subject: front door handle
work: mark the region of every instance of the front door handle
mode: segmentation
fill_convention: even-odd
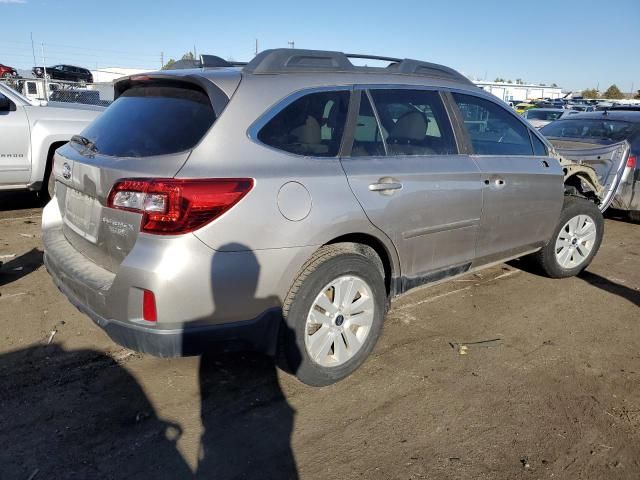
[[[400,190],[402,187],[402,183],[391,177],[384,177],[379,179],[377,183],[373,183],[369,185],[368,189],[373,192],[379,192],[388,195],[393,194],[395,190]]]

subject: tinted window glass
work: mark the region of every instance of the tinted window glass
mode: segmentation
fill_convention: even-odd
[[[521,122],[505,109],[491,101],[476,97],[462,94],[454,93],[453,96],[461,112],[464,123],[473,145],[475,153],[481,155],[534,155],[528,130]]]
[[[296,100],[273,117],[258,133],[258,139],[269,146],[292,153],[307,156],[334,156],[338,155],[348,109],[349,91],[332,91],[308,94]]]
[[[456,153],[455,143],[447,116],[438,93],[430,91],[416,90],[389,90],[382,89],[370,91],[379,116],[387,146],[389,155],[416,155],[447,154]]]
[[[182,86],[169,86],[159,83],[129,88],[100,116],[81,134],[94,143],[98,153],[111,156],[140,157],[175,153],[191,149],[196,145],[212,125],[216,118],[208,96],[202,91],[188,85]]]
[[[538,138],[534,135],[532,133],[531,137],[533,145],[534,150],[534,154],[537,156],[547,156],[548,152],[546,147],[544,143]]]
[[[635,127],[634,123],[603,119],[586,119],[572,118],[552,123],[540,130],[545,136],[552,137],[562,137],[601,140],[605,143],[613,143],[627,139],[633,135]]]
[[[368,96],[362,91],[359,113],[354,134],[354,140],[351,157],[374,156],[385,156],[385,151],[381,133],[370,103]]]

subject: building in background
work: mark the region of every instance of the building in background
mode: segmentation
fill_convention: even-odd
[[[541,98],[552,98],[550,99],[562,98],[564,95],[561,88],[557,87],[529,84],[521,84],[502,82],[474,81],[477,86],[501,99],[506,102],[531,100]]]

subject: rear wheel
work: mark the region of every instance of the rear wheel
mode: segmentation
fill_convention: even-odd
[[[599,249],[603,237],[604,225],[602,214],[595,204],[588,200],[576,197],[565,197],[564,206],[558,224],[550,241],[545,247],[533,256],[541,268],[549,277],[556,278],[570,277],[578,274],[588,266]]]
[[[640,223],[640,211],[629,211],[629,217],[631,221],[638,223]]]
[[[386,305],[386,294],[382,264],[375,251],[364,245],[342,243],[323,247],[306,263],[286,298],[283,308],[286,327],[281,335],[280,352],[286,363],[286,367],[304,383],[315,386],[329,385],[346,377],[361,365],[374,347],[382,328]]]

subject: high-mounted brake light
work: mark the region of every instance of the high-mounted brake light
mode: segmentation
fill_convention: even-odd
[[[141,231],[149,233],[170,235],[187,233],[202,227],[227,211],[242,199],[252,188],[254,183],[253,179],[247,178],[235,179],[124,179],[115,184],[108,197],[108,206],[112,208],[142,213]]]
[[[627,162],[627,168],[635,168],[637,164],[637,156],[632,154],[630,155],[629,156]]]

